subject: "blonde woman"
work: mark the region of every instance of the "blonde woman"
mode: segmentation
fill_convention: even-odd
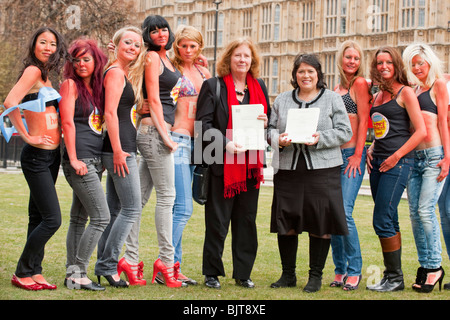
[[[202,35],[197,29],[191,26],[180,26],[175,34],[175,40],[173,46],[174,54],[173,63],[175,68],[179,70],[182,74],[175,115],[175,122],[171,129],[172,140],[178,143],[178,149],[174,152],[175,174],[175,185],[176,195],[173,210],[173,222],[172,241],[174,248],[174,263],[181,266],[182,258],[182,233],[193,211],[192,188],[191,186],[192,182],[193,171],[195,167],[191,158],[194,147],[194,123],[195,119],[198,94],[204,81],[212,76],[206,67],[196,64],[196,61],[204,47],[204,43]],[[178,276],[178,280],[191,284],[196,284],[196,281],[187,277],[179,269]]]
[[[337,64],[340,74],[340,83],[335,87],[334,91],[340,94],[344,103],[352,128],[352,138],[340,147],[344,163],[341,167],[341,181],[344,205],[349,233],[347,236],[333,235],[331,239],[332,254],[335,267],[335,278],[331,285],[333,287],[341,287],[345,290],[352,290],[357,289],[361,279],[362,259],[358,233],[355,222],[352,216],[355,201],[363,180],[365,169],[366,150],[365,146],[370,108],[370,96],[367,82],[363,75],[364,57],[359,43],[349,40],[342,44],[338,53]]]
[[[105,106],[104,117],[107,131],[104,141],[102,159],[104,165],[108,172],[106,184],[107,200],[111,215],[111,221],[99,242],[98,259],[95,270],[100,282],[100,276],[104,276],[112,287],[127,287],[128,283],[120,279],[117,269],[118,257],[125,241],[134,223],[139,217],[141,210],[140,183],[136,159],[136,136],[135,105],[139,105],[142,101],[141,93],[143,69],[143,62],[145,55],[144,45],[140,29],[133,27],[125,27],[116,32],[113,38],[115,49],[114,53],[110,53],[104,77],[105,99]]]
[[[444,271],[441,266],[442,254],[440,226],[435,211],[436,205],[448,174],[450,160],[449,137],[447,122],[448,102],[448,94],[440,60],[429,46],[424,44],[412,44],[407,47],[403,53],[404,60],[409,82],[414,86],[428,134],[415,149],[414,166],[407,187],[410,215],[420,266],[417,272],[416,283],[413,284],[413,289],[420,292],[431,292],[438,281],[441,288]]]

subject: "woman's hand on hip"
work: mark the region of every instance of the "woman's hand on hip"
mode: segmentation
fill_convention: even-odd
[[[88,173],[87,167],[85,163],[77,159],[75,160],[71,160],[70,163],[72,167],[75,171],[77,175],[83,176],[84,175]]]
[[[114,173],[116,173],[119,177],[121,176],[125,177],[125,171],[128,175],[129,174],[129,170],[127,165],[126,160],[130,155],[129,153],[122,151],[118,152],[114,152],[113,158],[114,168]]]

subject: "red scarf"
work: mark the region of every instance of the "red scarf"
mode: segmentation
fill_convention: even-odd
[[[246,179],[252,177],[256,178],[257,182],[255,188],[259,189],[260,183],[264,180],[263,169],[264,150],[251,150],[238,155],[224,155],[224,198],[230,198],[243,191],[247,191]],[[227,138],[232,141],[232,116],[231,105],[239,105],[235,90],[235,86],[231,74],[223,77],[227,90],[227,96],[229,115],[227,129]],[[248,73],[246,79],[250,97],[250,104],[263,104],[264,108],[264,113],[267,114],[267,103],[266,98],[257,80]]]

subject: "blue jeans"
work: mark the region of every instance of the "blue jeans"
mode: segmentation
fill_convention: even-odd
[[[69,277],[73,274],[86,274],[90,258],[110,220],[110,213],[101,181],[103,170],[103,166],[100,156],[99,158],[81,159],[86,165],[88,171],[86,175],[81,176],[77,174],[68,160],[63,160],[62,165],[65,176],[67,181],[73,190],[73,197],[70,215],[70,222],[66,239],[67,256],[66,267],[66,276]],[[89,217],[90,221],[89,225],[85,227]]]
[[[376,233],[380,238],[389,238],[395,236],[400,230],[398,218],[398,206],[407,184],[414,160],[413,158],[401,158],[393,168],[386,172],[380,172],[379,169],[385,158],[373,158],[372,163],[372,169],[370,175],[370,182],[372,197],[374,201],[373,226]]]
[[[193,172],[196,165],[191,165],[191,155],[194,147],[194,143],[190,136],[172,132],[172,140],[178,143],[178,148],[174,154],[175,174],[175,187],[176,195],[173,210],[173,230],[172,241],[175,252],[174,255],[174,262],[182,262],[182,234],[185,227],[193,212],[192,184]]]
[[[42,261],[44,257],[44,249],[47,242],[59,228],[61,224],[61,213],[55,185],[58,175],[61,157],[59,147],[53,150],[47,150],[38,148],[25,144],[22,150],[21,157],[21,164],[22,170],[30,191],[30,195],[28,209],[29,221],[26,242],[15,272],[16,276],[20,278],[27,277],[42,273]]]
[[[102,156],[103,164],[108,172],[106,184],[106,195],[111,217],[110,223],[103,233],[98,245],[98,260],[95,267],[95,275],[112,275],[117,274],[117,265],[122,248],[129,233],[134,223],[140,215],[141,211],[141,204],[140,183],[138,169],[136,159],[136,154],[132,153],[126,160],[129,172],[125,177],[119,176],[114,172],[113,153],[108,153],[104,152]]]
[[[343,159],[343,163],[341,167],[341,182],[344,206],[349,234],[345,236],[337,235],[332,235],[331,239],[332,255],[335,266],[335,274],[346,274],[349,276],[357,276],[361,274],[362,264],[362,259],[358,234],[355,222],[352,216],[356,199],[364,177],[365,170],[366,148],[363,149],[360,166],[361,174],[356,173],[356,177],[349,177],[349,173],[343,174],[348,164],[348,158],[354,154],[355,148],[341,149]]]
[[[444,157],[443,146],[436,147],[415,151],[414,166],[407,186],[407,190],[413,234],[415,239],[419,262],[422,267],[430,269],[440,268],[442,260],[441,256],[442,250],[440,238],[440,226],[436,215],[435,208],[445,181],[439,182],[436,180],[442,170],[437,165]]]
[[[445,182],[440,196],[438,202],[443,237],[446,245],[448,258],[450,258],[450,179],[447,178]]]

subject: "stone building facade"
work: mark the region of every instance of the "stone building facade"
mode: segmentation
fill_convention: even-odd
[[[214,52],[216,17],[216,11],[218,7],[217,36],[217,57],[222,49],[229,41],[242,36],[249,36],[259,47],[262,58],[261,75],[267,85],[272,99],[281,92],[291,89],[290,81],[293,58],[300,52],[317,53],[320,57],[328,85],[331,89],[338,82],[338,71],[336,65],[336,53],[341,43],[348,39],[356,40],[363,47],[366,63],[366,68],[375,51],[381,46],[388,45],[396,47],[401,51],[409,44],[415,42],[423,42],[432,46],[444,63],[445,72],[450,72],[450,1],[446,0],[284,0],[224,0],[218,5],[212,0],[135,0],[136,21],[142,21],[148,14],[159,14],[167,19],[174,30],[181,24],[192,25],[201,31],[205,38],[206,46],[204,52],[212,69],[214,65]]]

